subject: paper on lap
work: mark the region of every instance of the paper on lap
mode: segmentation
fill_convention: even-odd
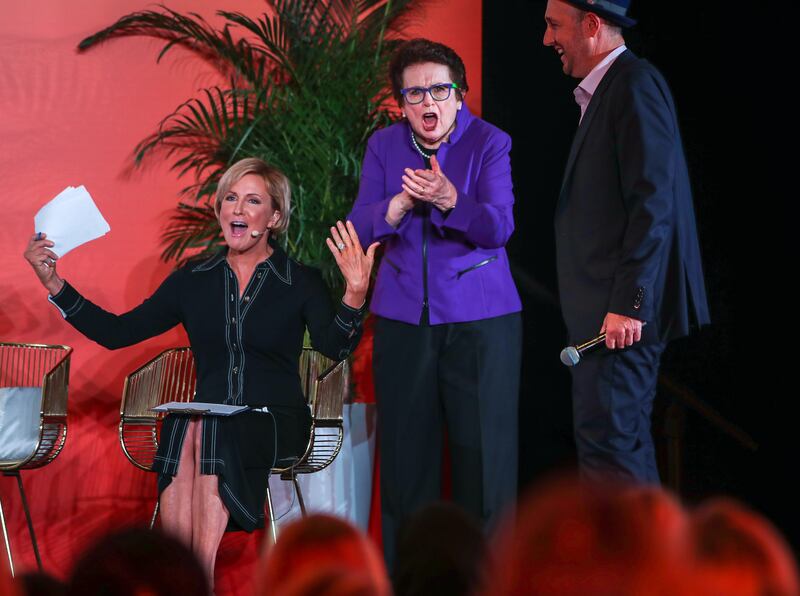
[[[100,237],[110,231],[110,227],[100,212],[84,186],[74,187],[69,186],[40,209],[34,217],[35,231],[45,233],[48,239],[56,244],[50,249],[61,258],[73,249],[85,243]]]
[[[250,409],[250,406],[240,405],[232,405],[215,403],[197,402],[182,402],[172,401],[149,409],[156,412],[165,412],[212,415],[230,416]],[[268,411],[266,407],[261,411]]]

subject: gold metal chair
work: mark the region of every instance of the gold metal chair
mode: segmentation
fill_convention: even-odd
[[[310,349],[305,349],[300,360],[301,381],[312,415],[312,425],[309,443],[304,454],[288,467],[273,469],[273,473],[280,473],[281,479],[292,481],[295,487],[302,514],[307,515],[301,489],[297,479],[297,474],[309,474],[317,472],[329,466],[340,452],[343,441],[343,405],[350,383],[349,360],[335,362]]]
[[[122,395],[119,435],[121,445],[126,457],[141,470],[152,471],[153,460],[157,450],[160,425],[164,415],[150,410],[155,406],[172,401],[190,402],[195,394],[196,381],[193,355],[189,347],[168,349],[126,377]],[[343,440],[343,401],[349,385],[349,366],[347,360],[336,363],[310,348],[304,348],[299,365],[302,386],[312,413],[312,427],[309,442],[303,456],[283,467],[273,468],[272,473],[293,482],[303,516],[306,511],[297,475],[313,473],[328,467],[340,451]],[[277,536],[271,493],[267,484],[267,508],[270,520],[270,529],[274,541]],[[157,502],[151,519],[150,528],[154,526],[159,507]]]
[[[42,565],[31,517],[20,471],[42,467],[55,459],[65,444],[67,432],[67,400],[71,347],[60,345],[22,344],[0,342],[0,471],[6,476],[16,477],[37,564],[40,571]],[[0,500],[0,519],[11,572],[15,573],[3,506]]]
[[[191,401],[195,393],[196,377],[193,354],[188,346],[166,350],[126,377],[124,384],[121,405],[119,431],[120,445],[129,461],[142,470],[152,471],[153,461],[157,451],[161,424],[165,414],[151,411],[153,407],[173,401],[186,402]],[[159,502],[156,501],[149,528],[153,529],[159,508]]]

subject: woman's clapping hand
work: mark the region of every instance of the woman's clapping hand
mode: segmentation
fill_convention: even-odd
[[[404,191],[413,198],[419,200],[431,203],[441,211],[446,211],[455,207],[458,195],[454,186],[442,171],[434,154],[430,159],[431,165],[431,170],[413,170],[409,168],[405,168],[405,174],[402,178]]]

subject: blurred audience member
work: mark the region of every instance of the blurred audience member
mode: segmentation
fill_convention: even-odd
[[[465,596],[475,592],[482,576],[482,570],[487,561],[488,547],[486,539],[479,523],[461,508],[449,503],[435,503],[422,509],[408,519],[399,532],[393,580],[396,596],[426,596],[432,594],[439,596]]]
[[[544,594],[558,596],[590,596],[674,595],[684,564],[683,539],[686,533],[687,517],[680,505],[665,491],[652,487],[637,487],[562,479],[546,485],[521,502],[514,523],[510,523],[500,532],[484,593],[493,596],[507,596]]]
[[[345,520],[325,514],[313,514],[287,525],[280,534],[276,543],[268,546],[262,559],[257,577],[255,594],[259,596],[292,596],[304,594],[347,596],[391,596],[391,589],[381,554],[369,538]]]
[[[377,596],[385,593],[378,588],[368,572],[360,572],[350,568],[344,568],[334,565],[313,569],[307,569],[298,576],[292,578],[271,594],[278,596]]]
[[[210,594],[205,572],[193,553],[182,542],[158,532],[142,529],[128,529],[105,536],[81,556],[74,567],[68,583],[67,593],[71,596],[201,596]]]
[[[711,500],[688,514],[671,495],[662,489],[561,479],[544,485],[521,502],[514,523],[509,522],[499,534],[483,593],[494,596],[548,595],[561,596],[796,596],[800,593],[797,568],[790,550],[779,534],[764,518],[729,499]]]
[[[18,576],[16,579],[19,591],[26,596],[64,596],[66,593],[66,584],[43,572],[27,572]]]
[[[727,596],[795,596],[800,594],[800,586],[796,564],[789,548],[780,535],[766,519],[729,499],[715,499],[704,504],[694,511],[691,520],[691,534],[694,565],[691,576],[691,584],[686,589],[686,594],[719,594]]]

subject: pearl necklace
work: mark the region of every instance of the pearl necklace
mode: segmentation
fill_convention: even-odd
[[[418,143],[414,134],[413,129],[411,132],[411,137],[412,143],[420,155],[424,158],[429,160],[434,153],[429,154],[424,152]]]

